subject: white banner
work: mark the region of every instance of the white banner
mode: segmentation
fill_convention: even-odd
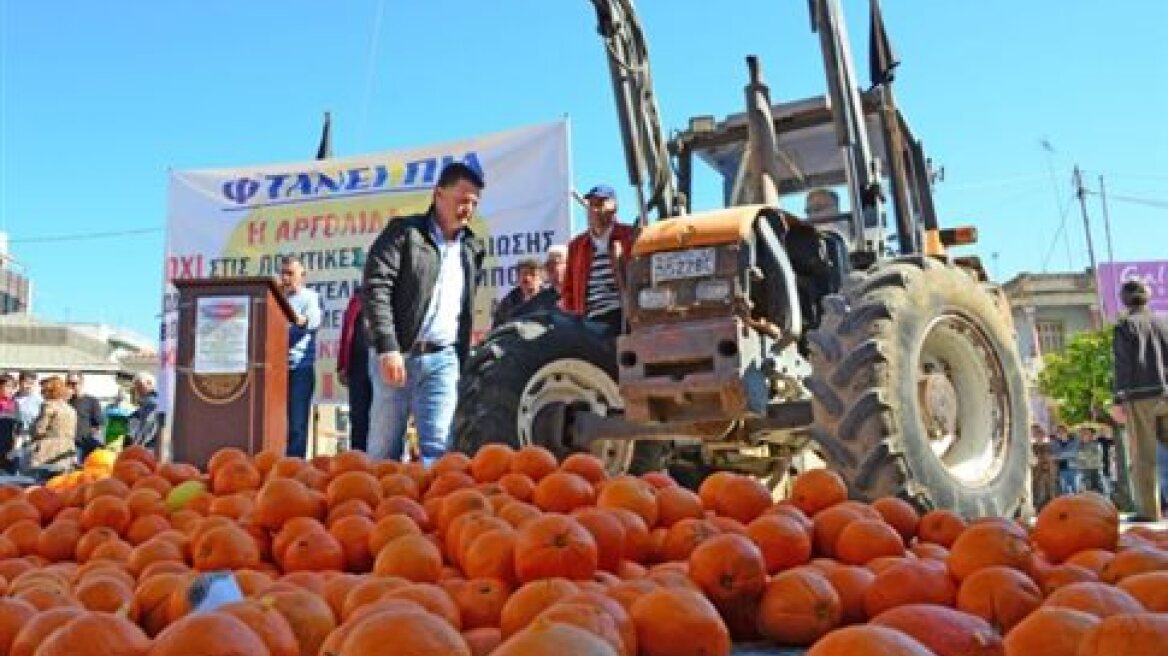
[[[447,162],[463,161],[482,170],[486,183],[478,214],[470,225],[486,247],[484,281],[475,303],[475,336],[488,329],[493,305],[516,284],[516,261],[528,257],[542,258],[550,246],[568,242],[570,227],[570,171],[566,120],[453,143],[353,157],[228,169],[171,172],[169,188],[163,312],[161,396],[168,405],[173,386],[177,331],[177,292],[171,283],[174,279],[238,276],[277,276],[281,257],[296,253],[306,265],[308,286],[320,292],[324,318],[317,336],[316,403],[344,401],[345,390],[336,383],[336,361],[344,309],[361,278],[366,249],[391,219],[427,210],[438,173]]]

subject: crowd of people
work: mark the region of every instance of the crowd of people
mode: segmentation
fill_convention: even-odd
[[[1051,435],[1040,425],[1035,424],[1032,428],[1032,437],[1036,458],[1034,481],[1036,504],[1041,505],[1058,495],[1090,491],[1110,497],[1114,494],[1120,469],[1115,456],[1114,439],[1110,433],[1103,433],[1095,426],[1088,424],[1081,425],[1072,430],[1064,424],[1059,424]]]
[[[40,376],[32,371],[0,374],[0,472],[10,475],[23,474],[42,479],[79,466],[92,451],[115,439],[151,446],[156,442],[161,432],[164,417],[158,406],[154,376],[144,371],[135,375],[131,384],[132,407],[125,409],[126,399],[124,394],[104,408],[100,400],[86,392],[84,375],[78,371]],[[125,422],[111,422],[110,418],[124,409]]]

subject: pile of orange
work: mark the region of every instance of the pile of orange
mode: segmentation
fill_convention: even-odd
[[[82,468],[56,475],[47,481],[45,486],[56,491],[62,491],[74,488],[84,484],[93,482],[110,476],[117,461],[117,455],[114,451],[99,447],[86,456]]]
[[[724,472],[709,477],[695,494],[661,473],[609,478],[597,458],[579,453],[559,462],[543,448],[490,445],[472,457],[450,453],[431,466],[371,461],[359,451],[304,460],[225,449],[216,454],[204,472],[185,464],[157,463],[150,453],[134,446],[121,452],[107,477],[63,490],[0,488],[0,654],[13,656],[176,655],[255,656],[486,655],[728,655],[733,640],[809,647],[809,656],[1038,654],[1079,656],[1160,654],[1168,640],[1168,536],[1145,528],[1120,533],[1117,513],[1108,501],[1091,494],[1062,497],[1045,506],[1033,528],[1004,519],[966,520],[942,509],[921,515],[901,499],[851,502],[838,475],[818,469],[797,478],[791,499],[776,503],[756,480]],[[233,570],[246,599],[209,612],[192,612],[186,591],[199,572]],[[172,511],[164,500],[171,488],[194,479],[208,490]]]

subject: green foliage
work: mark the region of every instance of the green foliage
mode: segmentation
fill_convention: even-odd
[[[1107,410],[1111,404],[1113,375],[1112,328],[1108,327],[1101,330],[1079,333],[1070,340],[1062,353],[1043,354],[1044,365],[1038,379],[1039,389],[1047,396],[1059,402],[1059,413],[1063,422],[1073,424],[1088,421],[1108,421]]]

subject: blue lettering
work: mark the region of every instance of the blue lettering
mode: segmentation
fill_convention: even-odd
[[[429,159],[413,161],[406,164],[406,172],[401,186],[406,187],[411,187],[430,183],[434,180],[435,172],[437,168],[437,162],[435,158],[429,158]],[[421,170],[421,179],[418,180],[420,168]]]
[[[317,172],[317,184],[314,193],[319,194],[322,189],[332,192],[336,192],[341,190],[342,182],[344,176],[344,172],[339,172],[338,177],[334,178],[322,172]]]
[[[404,162],[392,162],[326,172],[315,171],[274,173],[265,175],[262,179],[241,178],[225,181],[222,186],[223,196],[243,206],[263,188],[269,200],[297,197],[309,198],[326,194],[341,194],[345,192],[380,189],[410,189],[430,186],[435,183],[440,169],[458,160],[483,175],[482,165],[476,152],[467,152],[460,158],[450,154]]]
[[[465,154],[462,160],[463,163],[479,174],[481,178],[485,179],[485,174],[477,155],[477,153],[472,151]]]
[[[378,165],[374,167],[375,178],[370,187],[377,188],[384,187],[389,177],[389,171],[387,166],[383,165]]]
[[[286,196],[290,196],[294,193],[303,196],[307,196],[312,195],[312,179],[308,173],[297,173],[295,181],[288,189],[285,193]]]
[[[368,189],[370,186],[369,181],[366,175],[370,170],[367,168],[355,168],[348,171],[347,181],[345,185],[345,190],[351,190]]]
[[[281,189],[288,176],[287,174],[273,174],[266,176],[269,182],[268,197],[274,199],[279,198],[281,193]]]

